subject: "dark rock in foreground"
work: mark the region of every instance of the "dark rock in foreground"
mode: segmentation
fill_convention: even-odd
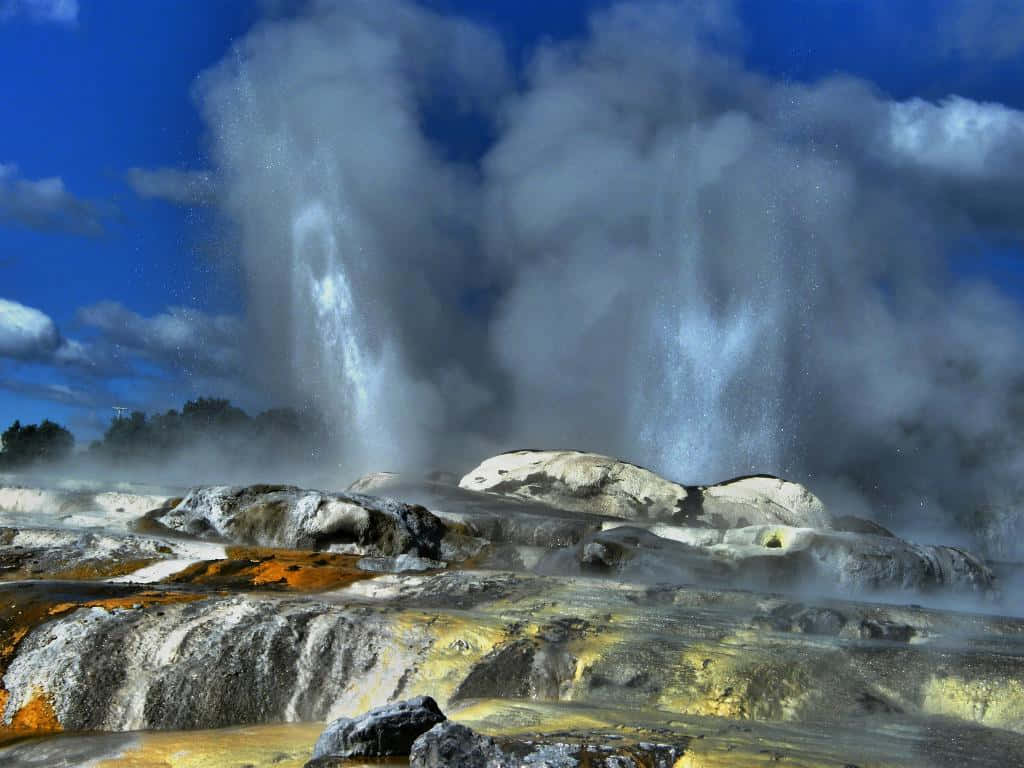
[[[496,768],[509,764],[504,754],[493,739],[486,737],[462,725],[448,721],[435,726],[414,741],[410,754],[410,768],[447,768],[451,766],[460,766],[460,768]]]
[[[643,742],[634,744],[590,743],[567,742],[555,739],[532,740],[504,739],[500,743],[463,725],[448,721],[433,728],[415,741],[410,756],[410,768],[558,768],[577,768],[582,765],[591,768],[671,768],[685,752],[685,745],[656,744]]]
[[[357,718],[341,718],[329,724],[316,743],[313,754],[314,761],[323,758],[337,758],[403,756],[408,755],[416,739],[447,719],[432,697],[422,696],[406,701],[401,701],[376,708]]]

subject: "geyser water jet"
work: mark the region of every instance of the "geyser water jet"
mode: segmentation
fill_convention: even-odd
[[[259,25],[199,81],[198,95],[211,130],[226,212],[238,226],[250,317],[253,377],[274,398],[314,404],[328,416],[345,477],[372,470],[469,466],[479,456],[525,446],[579,448],[625,457],[683,482],[715,482],[737,474],[774,472],[808,484],[841,512],[872,516],[902,532],[970,524],[964,543],[994,542],[1002,522],[975,518],[985,508],[1004,521],[1023,495],[1021,308],[995,288],[949,272],[951,249],[970,238],[1019,238],[1023,178],[991,163],[1021,151],[1022,112],[985,104],[950,101],[907,109],[848,76],[810,84],[777,81],[747,70],[728,42],[729,25],[696,4],[626,3],[594,15],[584,40],[538,45],[518,88],[509,87],[501,45],[483,27],[397,0],[310,3],[300,14]],[[438,105],[478,118],[494,140],[473,166],[452,161],[431,127]],[[903,140],[909,130],[935,137],[928,147]]]

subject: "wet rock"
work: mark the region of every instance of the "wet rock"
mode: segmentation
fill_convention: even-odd
[[[165,561],[181,560],[186,565],[190,559],[223,555],[223,548],[206,543],[188,542],[126,534],[109,534],[96,531],[79,531],[55,528],[0,528],[0,579],[92,579],[124,577],[150,565]]]
[[[835,517],[831,525],[832,529],[840,532],[861,533],[891,538],[896,538],[894,534],[883,526],[873,521],[867,519],[849,515]]]
[[[403,554],[394,557],[362,558],[357,562],[357,567],[364,571],[375,572],[401,573],[406,572],[421,572],[446,568],[446,563],[441,561],[408,554]]]
[[[558,722],[592,722],[587,715],[572,715],[572,707],[616,707],[641,719],[663,710],[678,715],[803,722],[827,715],[839,723],[866,713],[932,715],[1004,729],[1021,729],[1023,700],[1018,684],[1024,657],[1024,624],[1017,619],[837,601],[830,605],[849,622],[839,636],[751,632],[749,620],[767,600],[763,593],[671,587],[656,590],[605,580],[452,570],[425,574],[386,574],[323,597],[262,594],[154,604],[156,597],[196,600],[196,590],[169,596],[166,591],[103,585],[118,601],[94,603],[87,583],[0,585],[0,648],[13,648],[3,680],[9,699],[1,715],[8,726],[43,697],[65,730],[122,730],[204,728],[256,723],[327,720],[385,702],[387,697],[430,692],[445,707],[465,680],[463,694],[475,696],[459,713],[480,712],[477,695],[497,694],[514,709],[534,704],[570,706]],[[863,618],[919,627],[914,643],[854,642]],[[796,602],[787,612],[790,627],[799,627],[802,608]],[[573,741],[576,729],[563,724],[560,739]],[[13,624],[15,643],[2,635]]]
[[[440,485],[457,487],[461,478],[459,475],[453,472],[444,470],[437,470],[427,473],[426,478],[427,482],[435,483]]]
[[[458,475],[449,471],[435,470],[420,476],[410,476],[393,472],[371,472],[362,476],[350,484],[345,491],[349,492],[382,495],[388,495],[386,491],[398,485],[416,484],[435,485],[457,487],[460,479]]]
[[[989,594],[995,587],[994,575],[981,559],[957,548],[916,544],[892,537],[778,526],[751,526],[746,528],[725,531],[721,543],[707,548],[710,554],[732,561],[741,577],[737,584],[752,588],[790,589],[812,583],[820,590],[842,593],[895,589],[922,591],[943,590]]]
[[[578,743],[549,738],[495,740],[480,734],[465,726],[450,721],[437,726],[414,742],[409,768],[537,768],[577,768],[582,765],[591,768],[672,768],[685,752],[685,745],[673,745],[644,742],[631,744],[616,744],[596,742]]]
[[[530,679],[535,653],[535,645],[524,638],[494,650],[472,668],[470,672],[456,690],[452,697],[454,701],[467,698],[527,698],[531,691]]]
[[[958,548],[919,545],[896,538],[782,526],[756,526],[718,531],[658,525],[647,528],[623,524],[587,536],[576,547],[549,553],[537,564],[536,571],[549,574],[582,574],[612,577],[634,582],[695,583],[727,585],[757,589],[794,590],[813,584],[816,589],[837,594],[893,589],[922,591],[943,590],[988,594],[996,587],[992,571],[978,558]],[[666,536],[656,535],[653,531],[665,532]]]
[[[389,499],[357,494],[335,494],[284,486],[214,487],[194,489],[174,507],[153,512],[151,519],[168,529],[202,538],[226,539],[235,543],[323,550],[374,556],[394,556],[406,553],[436,559],[440,554],[440,544],[445,532],[445,525],[425,508]]]
[[[646,742],[628,745],[617,745],[597,743],[566,743],[557,741],[553,743],[517,742],[503,742],[501,746],[514,759],[509,765],[538,768],[577,768],[582,765],[591,768],[672,768],[686,751],[684,746],[679,746]]]
[[[583,628],[560,622],[541,628],[536,637],[518,639],[498,647],[473,666],[451,697],[451,701],[481,698],[512,698],[557,699],[567,694],[576,672],[576,660],[567,650],[566,641],[581,634]]]
[[[459,484],[462,488],[510,496],[529,501],[544,503],[561,509],[629,519],[649,520],[670,519],[685,503],[689,492],[684,486],[667,480],[650,471],[629,463],[597,454],[572,451],[517,451],[490,458],[463,477]]]
[[[346,489],[346,493],[374,494],[374,492],[385,488],[396,481],[401,476],[397,473],[391,472],[370,472],[360,477],[351,483]]]
[[[178,584],[240,590],[259,590],[309,592],[320,592],[342,588],[362,579],[373,578],[373,573],[357,567],[357,556],[315,551],[236,546],[225,548],[226,558],[193,562],[160,580],[166,584]],[[124,578],[131,581],[153,575],[153,567]]]
[[[797,614],[794,618],[794,625],[801,632],[806,634],[829,635],[838,635],[848,622],[843,614],[833,609],[817,607],[808,607]]]
[[[544,578],[524,574],[456,571],[417,574],[386,574],[367,581],[355,584],[347,589],[347,594],[373,600],[398,600],[408,605],[435,610],[467,609],[503,599],[529,589],[542,590],[544,586]]]
[[[849,622],[841,612],[831,608],[816,606],[807,606],[797,603],[785,603],[776,607],[765,615],[755,617],[752,623],[756,626],[782,632],[797,632],[807,634],[837,636]]]
[[[341,718],[329,724],[316,743],[313,754],[314,760],[330,756],[343,758],[362,757],[403,756],[409,754],[416,739],[447,719],[432,697],[422,696],[406,701],[402,701],[376,708],[357,718]]]
[[[309,760],[304,764],[304,768],[346,768],[352,765],[352,761],[348,758],[330,756],[326,756]]]
[[[342,607],[307,599],[263,599],[246,596],[194,601],[195,595],[184,594],[178,601],[139,610],[84,606],[33,630],[22,641],[2,680],[9,696],[0,718],[0,727],[11,722],[42,691],[64,730],[122,730],[212,728],[251,723],[326,719],[352,686],[365,685],[368,677],[384,681],[393,689],[401,675],[413,665],[425,642],[420,631],[398,630],[387,617],[364,608]],[[136,597],[127,598],[127,607],[138,601]]]
[[[493,544],[507,544],[550,548],[574,545],[589,532],[595,531],[612,518],[587,512],[570,511],[519,498],[465,489],[455,485],[420,480],[399,475],[390,475],[378,479],[374,493],[425,506],[448,526],[449,532],[445,539],[446,546],[455,535]]]
[[[487,545],[474,555],[472,562],[474,566],[483,569],[517,571],[529,570],[547,551],[539,548],[523,547],[507,544]]]
[[[536,570],[541,573],[598,575],[642,582],[690,583],[699,582],[724,583],[734,575],[734,568],[726,560],[717,560],[708,551],[676,541],[657,536],[644,529],[630,526],[622,526],[588,535],[576,548],[551,552],[538,563]]]
[[[437,725],[415,740],[411,749],[409,759],[410,768],[451,768],[455,766],[462,768],[509,768],[511,763],[493,739],[482,735],[462,725],[448,721]]]
[[[913,626],[892,621],[866,618],[860,623],[860,636],[864,639],[881,640],[900,643],[908,643],[916,634],[916,630]]]

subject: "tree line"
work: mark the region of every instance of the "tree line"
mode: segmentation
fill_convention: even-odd
[[[225,399],[201,397],[186,403],[182,409],[149,415],[141,411],[113,419],[101,439],[94,441],[83,451],[75,453],[75,438],[67,428],[49,420],[37,424],[23,425],[18,420],[2,433],[0,452],[0,469],[18,469],[80,458],[123,464],[147,463],[171,460],[187,452],[201,451],[213,455],[222,455],[234,461],[256,461],[274,458],[284,452],[291,453],[313,451],[323,442],[323,435],[317,421],[293,409],[285,408],[271,409],[252,416]]]

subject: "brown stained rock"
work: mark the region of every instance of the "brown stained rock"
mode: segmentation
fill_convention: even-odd
[[[5,600],[0,605],[0,681],[17,651],[19,645],[35,627],[49,620],[62,616],[80,608],[98,607],[113,611],[156,605],[202,600],[205,594],[148,590],[144,591],[117,589],[117,594],[106,597],[89,598],[85,597],[59,600],[46,599],[45,587],[41,586],[25,593],[21,599]],[[14,717],[10,726],[0,725],[0,743],[35,735],[41,735],[61,730],[49,697],[41,690]],[[4,712],[10,694],[0,685],[0,716]]]
[[[253,547],[228,547],[226,559],[199,562],[168,578],[166,584],[188,584],[247,589],[252,588],[304,592],[315,592],[342,588],[361,580],[374,578],[377,574],[358,569],[359,557],[332,553]]]
[[[26,737],[57,733],[64,730],[54,710],[53,704],[49,696],[42,689],[37,689],[29,702],[15,714],[9,726],[0,725],[0,744]],[[0,712],[7,706],[8,692],[0,690]]]
[[[49,571],[35,569],[25,563],[21,563],[0,573],[0,581],[18,581],[32,579],[83,581],[103,580],[128,575],[157,562],[153,557],[148,559],[114,560],[93,559],[84,561],[73,566]]]

